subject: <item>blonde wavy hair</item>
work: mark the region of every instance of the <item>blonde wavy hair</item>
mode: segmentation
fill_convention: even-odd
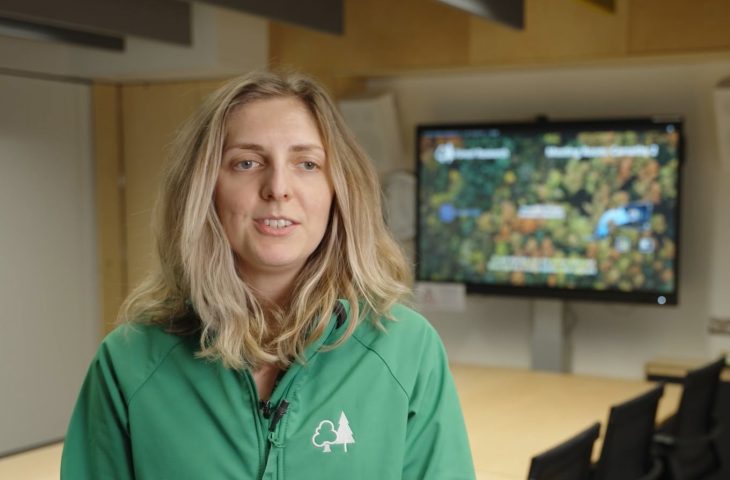
[[[200,335],[200,357],[222,361],[229,369],[257,368],[264,364],[274,364],[283,367],[303,358],[303,350],[325,331],[337,299],[347,299],[350,309],[346,328],[336,345],[343,343],[368,315],[379,328],[394,304],[409,299],[411,279],[410,268],[401,249],[391,236],[383,220],[378,177],[367,155],[355,140],[326,91],[312,79],[297,73],[256,72],[232,80],[210,96],[179,132],[173,146],[155,209],[154,232],[158,265],[128,297],[120,310],[119,321],[159,324],[172,333]],[[327,229],[322,240],[296,278],[289,304],[282,308],[259,299],[237,272],[235,258],[216,212],[213,200],[222,154],[228,117],[234,109],[250,102],[281,97],[297,98],[307,107],[318,125],[327,157],[327,168],[335,191]]]

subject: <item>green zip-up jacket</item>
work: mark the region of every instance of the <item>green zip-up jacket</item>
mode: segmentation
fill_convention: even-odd
[[[251,372],[227,369],[219,362],[196,359],[197,338],[172,335],[155,326],[129,325],[119,327],[105,338],[91,364],[71,420],[64,447],[61,470],[61,480],[137,479],[142,480],[229,480],[237,479],[297,480],[404,479],[467,480],[475,477],[462,414],[442,343],[434,330],[422,316],[401,305],[391,311],[397,322],[385,321],[386,333],[374,327],[370,321],[363,321],[347,341],[331,351],[320,348],[336,341],[344,330],[345,316],[333,315],[324,334],[305,351],[306,362],[292,364],[272,392],[268,408],[260,404]]]

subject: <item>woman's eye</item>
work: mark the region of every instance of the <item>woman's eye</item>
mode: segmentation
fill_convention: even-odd
[[[301,163],[303,169],[310,171],[315,170],[319,167],[318,166],[315,162],[311,161],[305,161]]]
[[[256,167],[255,166],[259,163],[253,160],[243,160],[235,163],[234,167],[239,170],[249,170]]]

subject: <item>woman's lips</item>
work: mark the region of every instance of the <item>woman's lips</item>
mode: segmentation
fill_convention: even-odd
[[[287,218],[279,217],[262,217],[254,220],[254,224],[257,230],[264,235],[275,236],[286,236],[296,229],[299,224],[296,222]]]

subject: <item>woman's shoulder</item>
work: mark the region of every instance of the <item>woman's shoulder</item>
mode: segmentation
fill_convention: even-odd
[[[119,351],[126,352],[125,356],[130,353],[135,353],[147,357],[160,355],[164,355],[170,349],[186,340],[182,337],[165,331],[162,326],[155,324],[128,322],[118,326],[105,337],[101,344],[101,348],[115,353]]]
[[[392,343],[399,344],[407,338],[409,344],[414,345],[422,341],[429,341],[438,340],[438,334],[428,320],[418,312],[403,304],[397,303],[385,314],[381,315],[373,322],[372,314],[359,326],[354,335],[360,340],[369,344],[388,344]]]
[[[400,304],[396,304],[387,315],[381,316],[380,321],[382,328],[377,327],[377,323],[370,321],[364,321],[353,334],[354,340],[378,356],[391,372],[404,387],[414,382],[419,373],[434,368],[443,369],[446,364],[446,356],[443,344],[437,332],[424,316],[410,308]]]
[[[94,360],[93,365],[103,371],[112,372],[121,384],[122,389],[129,393],[134,391],[153,374],[175,349],[186,344],[188,339],[165,331],[161,326],[153,324],[132,323],[121,324],[107,335],[101,343]]]

